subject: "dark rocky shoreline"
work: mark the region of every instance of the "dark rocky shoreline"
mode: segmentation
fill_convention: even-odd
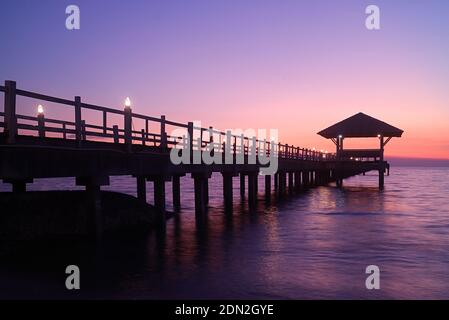
[[[41,191],[37,192],[28,192],[20,194],[10,193],[0,193],[0,242],[45,240],[54,239],[81,239],[88,236],[88,213],[86,197],[86,193],[82,191]],[[148,230],[156,225],[157,213],[153,206],[141,202],[133,196],[115,192],[101,191],[101,198],[102,214],[104,218],[104,234],[140,230]]]

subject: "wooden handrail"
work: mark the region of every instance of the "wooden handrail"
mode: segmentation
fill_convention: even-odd
[[[124,115],[124,111],[107,107],[95,105],[93,104],[88,104],[83,102],[82,104],[81,102],[81,107],[87,109],[104,112],[121,115]]]
[[[16,94],[22,96],[36,99],[55,103],[69,105],[73,106],[75,105],[74,101],[50,96],[23,90],[17,89],[16,90]]]
[[[197,146],[202,149],[212,142],[215,149],[225,148],[227,141],[227,133],[211,127],[206,128],[198,127],[165,119],[165,116],[153,117],[136,113],[126,109],[122,110],[81,102],[78,98],[70,100],[15,88],[15,82],[5,82],[5,86],[0,86],[0,91],[5,92],[5,102],[7,96],[21,96],[75,107],[75,122],[56,119],[49,119],[41,117],[15,114],[14,118],[6,117],[6,104],[4,112],[0,112],[0,116],[6,118],[0,124],[2,128],[7,128],[7,121],[16,120],[36,121],[37,125],[18,123],[12,124],[19,129],[38,131],[39,135],[45,135],[45,131],[58,133],[62,133],[64,138],[69,134],[74,134],[76,139],[84,140],[88,136],[93,136],[107,138],[113,138],[115,142],[123,140],[127,143],[142,142],[145,146],[146,142],[157,144],[163,147],[177,144],[184,138],[167,135],[165,129],[166,125],[182,128],[189,130],[196,130],[200,131],[201,145]],[[251,149],[255,149],[257,154],[263,153],[267,155],[274,154],[282,158],[319,161],[336,158],[334,154],[320,152],[279,143],[272,146],[270,141],[257,139],[253,137],[231,134],[231,140],[230,151],[236,153],[239,148],[247,155]],[[87,124],[80,116],[83,109],[98,111],[103,113],[103,125]],[[107,125],[108,114],[120,115],[125,119],[124,124],[121,129],[116,125],[111,127]],[[145,121],[145,128],[139,131],[132,128],[132,118],[140,119]],[[159,133],[148,132],[151,126],[150,121],[158,124]],[[47,123],[60,125],[63,127],[51,127],[44,125]],[[204,131],[208,134],[207,138],[203,137]],[[8,99],[9,103],[16,100]],[[12,110],[8,104],[8,110]],[[243,142],[243,146],[237,144]]]

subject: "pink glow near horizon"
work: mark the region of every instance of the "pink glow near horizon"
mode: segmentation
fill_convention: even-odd
[[[124,99],[130,96],[135,112],[153,116],[166,115],[168,119],[183,123],[198,120],[206,127],[210,125],[220,129],[247,128],[278,129],[280,142],[334,152],[334,145],[315,133],[360,111],[405,130],[403,138],[392,140],[386,149],[386,156],[449,158],[449,62],[449,28],[448,24],[449,6],[447,2],[377,1],[382,13],[382,29],[374,32],[364,29],[364,9],[367,3],[346,2],[336,6],[334,2],[324,1],[310,2],[286,1],[281,4],[277,1],[238,3],[224,1],[184,3],[175,1],[170,5],[159,2],[136,1],[124,8],[121,2],[108,1],[108,9],[105,13],[100,3],[79,0],[82,16],[81,30],[70,33],[59,25],[59,7],[46,3],[35,4],[36,10],[23,13],[18,6],[8,5],[7,15],[0,16],[0,21],[14,30],[14,37],[0,43],[0,49],[5,56],[1,63],[0,80],[17,80],[18,87],[67,98],[79,95],[87,102],[122,109]],[[73,112],[54,112],[61,117]],[[348,142],[347,146],[358,146],[357,142]],[[91,120],[96,115],[85,115]]]

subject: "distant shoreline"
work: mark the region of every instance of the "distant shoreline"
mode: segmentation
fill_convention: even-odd
[[[449,167],[449,159],[443,159],[421,158],[412,158],[392,157],[386,157],[386,161],[387,161],[393,166],[416,167]]]

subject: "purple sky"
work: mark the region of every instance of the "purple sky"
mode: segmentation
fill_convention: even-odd
[[[0,82],[7,79],[16,80],[20,88],[68,98],[81,94],[84,101],[121,109],[125,96],[131,96],[135,112],[157,116],[165,113],[169,119],[182,122],[201,120],[205,126],[212,125],[221,128],[277,128],[282,142],[332,150],[332,144],[316,135],[319,130],[360,111],[382,119],[405,130],[405,136],[390,143],[387,154],[403,156],[449,158],[449,1],[306,1],[226,1],[222,0],[190,1],[30,1],[17,0],[2,3],[0,14],[1,41]],[[65,30],[65,7],[70,4],[79,5],[81,12],[81,31]],[[381,31],[370,31],[365,28],[365,6],[375,4],[381,8]]]

